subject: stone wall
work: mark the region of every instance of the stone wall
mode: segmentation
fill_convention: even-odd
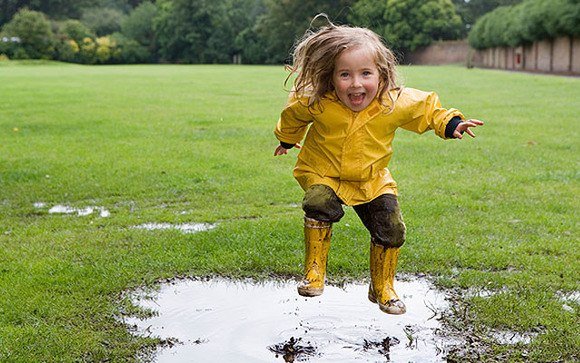
[[[470,62],[477,67],[515,70],[521,70],[547,73],[580,75],[580,39],[569,37],[559,37],[561,38],[539,41],[532,44],[516,47],[500,47],[492,48],[476,51]]]

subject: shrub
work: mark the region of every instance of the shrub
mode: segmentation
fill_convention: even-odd
[[[85,37],[79,45],[80,47],[79,54],[79,58],[82,63],[89,64],[93,64],[97,62],[96,53],[97,46],[94,40],[89,37]]]
[[[111,61],[119,63],[145,63],[150,61],[151,55],[147,48],[135,40],[126,37],[122,34],[117,32],[111,35],[111,37],[115,43],[116,47],[115,52]]]
[[[56,49],[56,59],[67,62],[79,62],[80,60],[79,56],[80,48],[78,44],[75,40],[71,39],[64,39],[57,44]]]
[[[108,63],[115,56],[115,52],[117,47],[116,42],[109,36],[103,36],[105,37],[100,37],[96,39],[96,44],[95,55],[97,63]]]
[[[68,39],[74,40],[77,43],[81,43],[83,39],[87,37],[94,38],[95,34],[84,24],[78,20],[70,19],[66,20],[59,24],[58,28],[59,30],[59,34],[62,35]]]
[[[2,30],[2,36],[11,39],[18,38],[20,42],[14,42],[12,53],[14,58],[21,59],[50,59],[54,51],[55,37],[52,31],[50,22],[43,13],[29,10],[25,8],[14,15],[13,19],[5,25]]]

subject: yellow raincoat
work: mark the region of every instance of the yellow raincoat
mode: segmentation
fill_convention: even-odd
[[[294,176],[304,190],[315,184],[329,185],[346,205],[356,205],[368,202],[383,194],[397,194],[397,185],[387,168],[392,154],[392,142],[397,128],[401,127],[408,130],[420,133],[433,129],[438,136],[445,138],[445,129],[448,122],[455,116],[464,117],[458,110],[442,108],[437,94],[404,87],[397,98],[397,91],[392,91],[393,98],[396,98],[394,111],[389,114],[388,98],[382,103],[377,99],[373,100],[367,108],[359,112],[352,111],[340,101],[333,91],[323,96],[319,106],[308,107],[308,98],[291,98],[282,113],[275,130],[275,135],[279,141],[291,144],[299,143],[306,136],[294,170]]]

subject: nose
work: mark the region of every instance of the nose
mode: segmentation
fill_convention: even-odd
[[[357,88],[362,86],[362,83],[360,77],[356,76],[354,76],[352,82],[351,87],[353,88]]]

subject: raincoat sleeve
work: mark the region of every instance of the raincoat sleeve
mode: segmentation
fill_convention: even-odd
[[[445,132],[447,124],[455,117],[459,117],[462,121],[465,118],[459,110],[452,108],[448,109],[442,108],[439,98],[437,94],[433,92],[425,92],[409,88],[405,88],[397,102],[402,101],[395,107],[403,107],[407,112],[406,118],[400,126],[404,129],[418,133],[423,133],[432,129],[440,138],[447,138]]]
[[[287,105],[282,112],[274,132],[277,139],[282,142],[293,145],[301,141],[307,132],[308,126],[313,120],[307,105],[308,99],[306,98],[299,99],[291,97]]]

